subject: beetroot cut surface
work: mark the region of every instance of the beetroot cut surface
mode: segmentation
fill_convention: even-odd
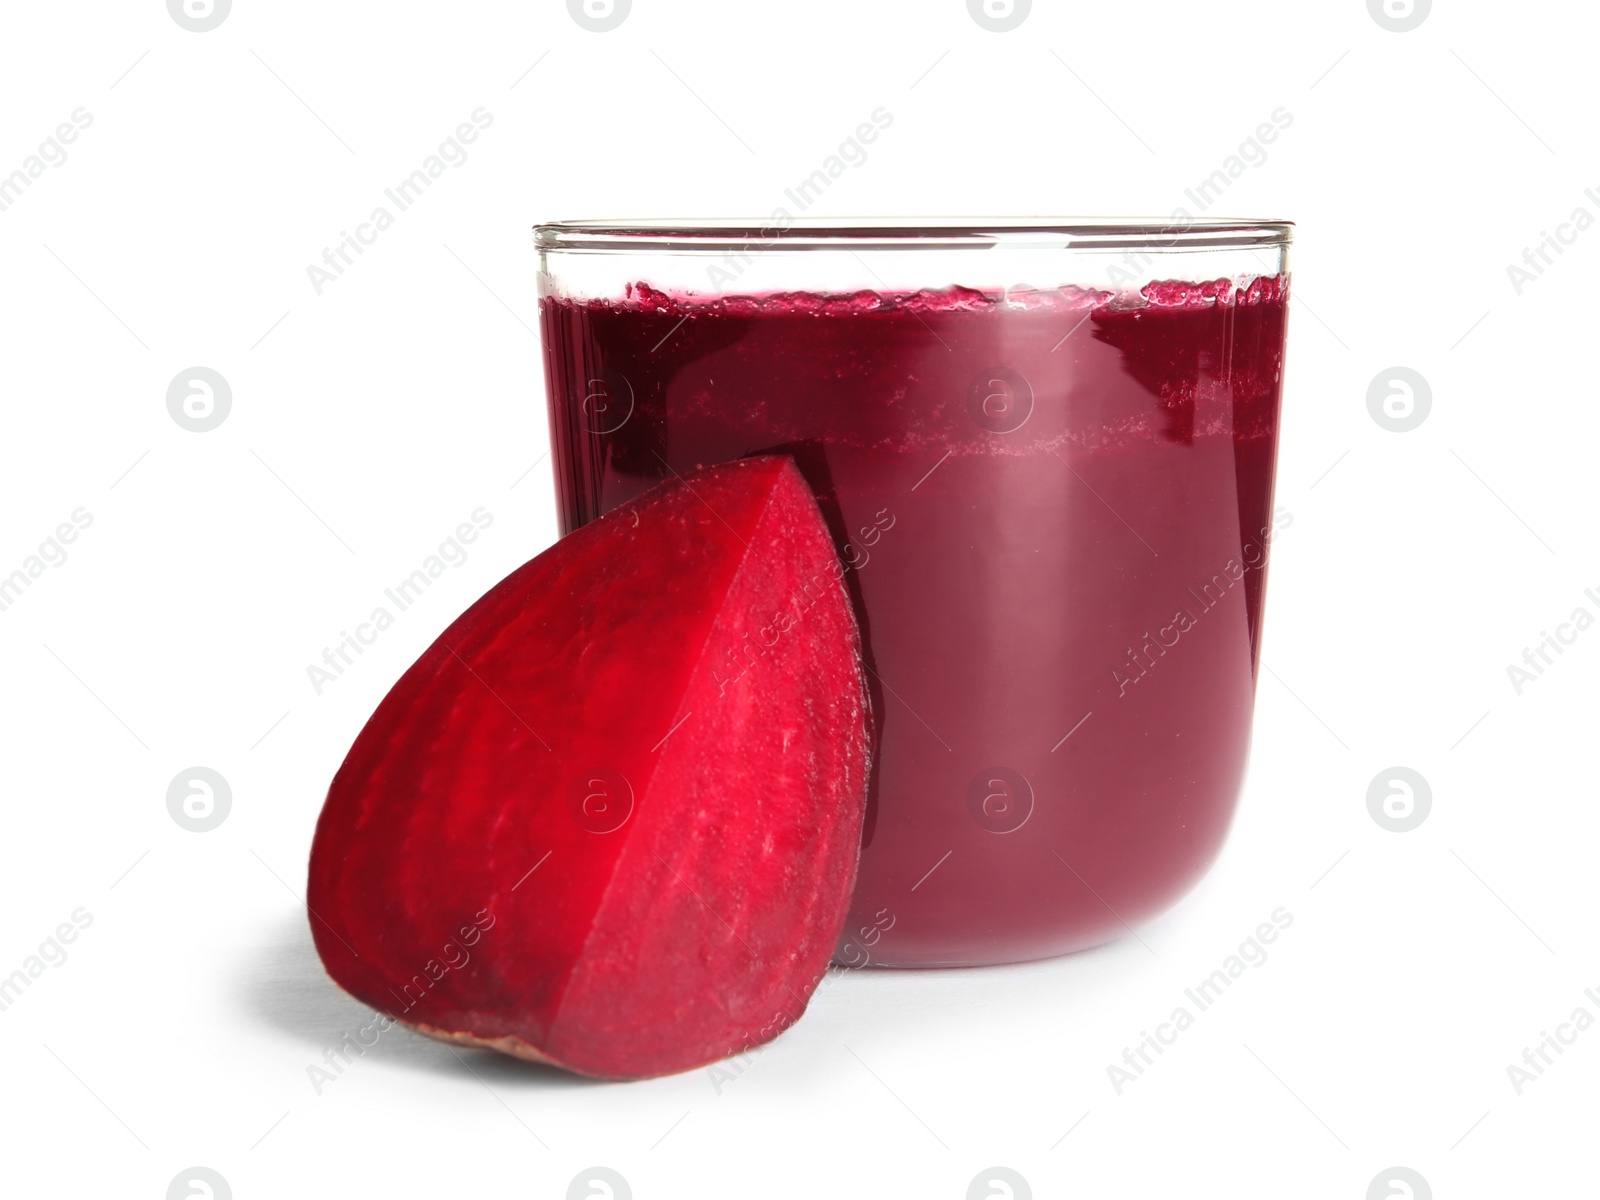
[[[829,965],[852,896],[867,783],[870,732],[858,637],[837,557],[814,499],[790,459],[769,456],[719,466],[661,485],[560,541],[487,592],[402,676],[361,731],[331,785],[312,846],[307,899],[317,948],[332,978],[358,999],[423,1032],[614,1080],[655,1076],[701,1066],[769,1040],[796,1020]]]

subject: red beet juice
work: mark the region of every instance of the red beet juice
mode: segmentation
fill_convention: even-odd
[[[790,453],[815,491],[836,540],[862,631],[879,742],[856,898],[840,962],[908,966],[970,965],[1047,957],[1111,940],[1176,901],[1213,862],[1230,823],[1248,751],[1268,554],[1288,280],[1274,277],[1152,284],[1126,293],[1078,289],[689,297],[634,284],[616,299],[544,297],[541,314],[562,530],[567,533],[676,472],[753,454]],[[725,671],[759,670],[757,646]]]

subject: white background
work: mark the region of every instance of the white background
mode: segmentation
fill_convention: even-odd
[[[1385,1167],[1412,1167],[1439,1197],[1577,1194],[1593,1184],[1600,1030],[1587,1031],[1519,1096],[1505,1069],[1600,987],[1594,916],[1596,630],[1517,695],[1505,668],[1600,588],[1595,548],[1595,288],[1600,230],[1586,230],[1519,296],[1505,268],[1581,205],[1598,217],[1590,6],[1441,3],[1413,32],[1387,32],[1360,2],[1039,4],[1014,32],[983,30],[958,0],[782,3],[641,1],[614,32],[585,31],[557,1],[442,5],[240,0],[213,32],[185,32],[158,1],[8,5],[0,48],[0,174],[11,172],[81,106],[94,123],[0,215],[6,434],[0,441],[0,574],[10,573],[80,506],[94,521],[0,618],[0,720],[9,772],[0,867],[0,975],[19,968],[76,908],[94,922],[0,1017],[5,1193],[160,1199],[184,1167],[212,1167],[239,1197],[562,1196],[583,1167],[611,1166],[638,1196],[962,1196],[983,1167],[1017,1170],[1035,1195],[1361,1197]],[[341,754],[389,684],[460,609],[555,537],[529,225],[560,217],[765,214],[879,105],[895,121],[813,214],[1167,214],[1281,105],[1294,122],[1210,211],[1299,222],[1278,498],[1295,519],[1275,547],[1253,764],[1230,845],[1203,887],[1133,940],[1043,965],[936,973],[855,972],[822,990],[806,1018],[719,1091],[704,1071],[629,1086],[587,1083],[393,1032],[317,1095],[306,1068],[370,1015],[326,980],[311,948],[300,896],[313,820]],[[1269,955],[1119,1096],[1105,1070],[1280,905],[1295,918]],[[315,695],[305,670],[480,505],[494,527],[336,683]],[[495,121],[450,172],[319,297],[305,269],[481,105]],[[198,364],[228,379],[234,406],[220,428],[197,435],[168,417],[168,382]],[[221,772],[233,791],[228,820],[198,835],[168,817],[168,781],[196,764]],[[1397,764],[1427,778],[1433,809],[1414,832],[1388,833],[1367,814],[1368,783]],[[1368,384],[1397,364],[1429,381],[1433,409],[1413,432],[1391,433],[1368,416]]]

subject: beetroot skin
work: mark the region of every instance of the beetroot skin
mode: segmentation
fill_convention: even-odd
[[[360,733],[332,783],[313,842],[307,896],[317,948],[331,976],[355,997],[422,1032],[609,1079],[641,1078],[691,1069],[766,1042],[797,1019],[829,964],[852,896],[867,784],[870,733],[858,635],[836,554],[814,499],[789,458],[740,460],[664,484],[567,537],[496,585],[449,628],[397,682]]]

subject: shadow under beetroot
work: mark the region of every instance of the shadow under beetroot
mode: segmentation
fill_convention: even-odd
[[[833,969],[821,983],[799,1022],[772,1045],[785,1051],[772,1059],[790,1064],[781,1073],[798,1086],[830,1072],[828,1055],[840,1043],[868,1044],[902,1042],[929,1044],[949,1022],[952,1011],[981,1011],[989,1022],[1024,1020],[1040,998],[1054,996],[1067,1005],[1099,975],[1139,970],[1154,951],[1140,939],[1128,937],[1053,959],[981,967]],[[324,1053],[372,1022],[374,1011],[340,989],[322,967],[305,918],[297,913],[283,922],[258,950],[253,968],[242,982],[242,998],[249,1015],[296,1041],[307,1063],[336,1074],[371,1069],[404,1070],[477,1083],[493,1091],[546,1090],[616,1086],[615,1081],[596,1080],[488,1050],[455,1047],[395,1024],[348,1064]],[[1178,914],[1168,914],[1143,927],[1144,934],[1182,919],[1182,905]],[[662,1077],[668,1086],[683,1075]]]
[[[396,1024],[382,1033],[357,1056],[346,1049],[347,1064],[335,1053],[331,1062],[325,1052],[372,1023],[374,1011],[339,988],[325,970],[315,948],[306,918],[297,914],[285,920],[259,950],[254,967],[240,983],[246,1012],[268,1027],[290,1036],[305,1050],[307,1063],[329,1071],[358,1069],[374,1063],[483,1083],[490,1086],[546,1088],[603,1086],[607,1083],[492,1051],[453,1046]]]

